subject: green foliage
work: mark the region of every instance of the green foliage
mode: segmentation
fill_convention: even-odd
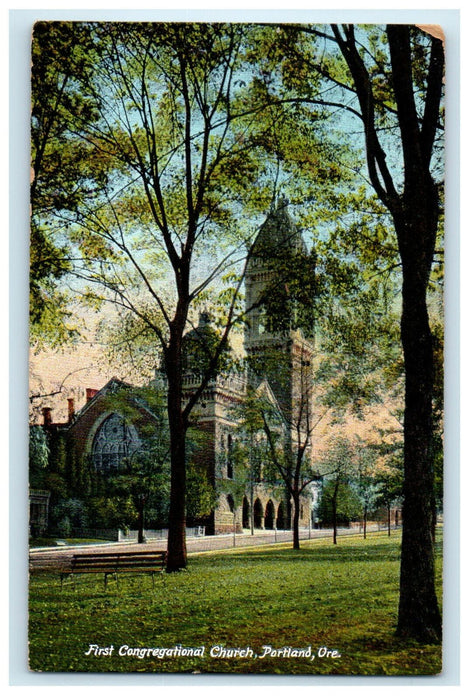
[[[238,479],[245,484],[252,482],[257,483],[263,481],[273,486],[282,481],[282,477],[279,472],[277,462],[283,463],[285,459],[285,422],[278,408],[262,390],[258,390],[248,386],[246,395],[242,403],[233,409],[233,416],[236,420],[238,437],[234,444],[233,457],[236,466],[235,471]]]
[[[66,469],[67,455],[65,442],[62,436],[55,434],[52,439],[47,440],[44,430],[41,426],[32,426],[30,430],[41,436],[42,451],[42,457],[47,460],[43,463],[42,471],[38,472],[30,464],[30,480],[31,486],[47,490],[50,494],[49,507],[51,512],[58,503],[67,499],[71,494],[70,484],[66,476]]]
[[[153,441],[148,441],[137,453],[125,460],[118,474],[108,478],[107,492],[118,499],[121,503],[125,502],[127,513],[131,502],[134,514],[144,509],[150,510],[153,521],[161,525],[167,522],[167,518],[169,506],[169,464],[167,460],[167,449],[165,453],[166,459],[161,460],[160,443]],[[121,520],[129,525],[135,521],[135,517],[129,518],[120,513]]]
[[[212,317],[208,313],[204,312],[200,317],[198,326],[187,333],[183,338],[182,361],[182,367],[185,372],[190,371],[202,375],[208,371],[218,348],[222,342],[221,333],[214,325]],[[212,371],[215,374],[222,370],[227,368],[230,360],[230,348],[225,342]]]
[[[337,523],[347,525],[353,520],[360,520],[362,513],[362,504],[356,490],[353,485],[344,479],[339,480],[337,492],[335,491],[336,487],[336,483],[332,481],[326,481],[323,486],[318,505],[317,516],[324,526],[331,526],[334,521],[333,510],[333,502],[336,497]]]
[[[88,523],[88,515],[86,506],[82,499],[70,498],[61,500],[52,508],[51,517],[51,530],[57,529],[59,535],[66,537],[70,535],[74,529],[79,529],[87,527]]]
[[[92,41],[86,26],[73,23],[36,22],[33,32],[31,73],[32,95],[31,138],[31,158],[32,172],[31,195],[30,290],[30,315],[32,340],[40,346],[45,342],[53,346],[67,342],[79,332],[72,316],[70,297],[61,285],[61,280],[73,269],[65,233],[68,223],[58,227],[55,218],[57,212],[75,211],[84,198],[91,199],[93,190],[92,177],[97,178],[97,169],[93,177],[88,162],[91,149],[89,144],[76,138],[75,133],[83,123],[91,123],[96,115],[92,102],[83,95],[77,79],[93,61],[94,55]]]
[[[114,528],[127,529],[137,521],[137,511],[131,497],[127,495],[120,496],[115,493],[111,496],[101,496],[91,497],[88,501],[89,526],[95,528]]]
[[[377,505],[383,505],[387,507],[400,502],[402,498],[403,486],[403,472],[402,468],[392,468],[384,472],[377,475],[377,484],[378,492]]]
[[[29,433],[29,472],[30,486],[33,488],[41,488],[43,484],[48,463],[50,451],[46,434],[41,426],[30,426]]]
[[[66,498],[69,494],[68,484],[64,476],[56,473],[47,471],[47,472],[44,476],[43,487],[50,492],[50,504],[53,504],[62,499]]]
[[[314,252],[309,253],[304,249],[296,250],[287,245],[273,247],[272,242],[267,239],[255,247],[253,256],[258,267],[264,270],[268,270],[271,275],[271,281],[266,283],[260,298],[256,300],[256,304],[261,305],[264,313],[264,324],[267,332],[279,334],[301,328],[307,337],[314,337],[317,308],[318,287],[316,277],[316,256]]]
[[[206,470],[195,465],[188,467],[186,488],[187,490],[186,506],[187,522],[192,522],[210,515],[216,504],[217,497],[215,488],[208,477]]]
[[[169,504],[169,439],[163,393],[151,386],[139,388],[116,384],[109,392],[105,399],[107,408],[119,414],[128,423],[137,426],[141,443],[137,450],[123,459],[118,472],[107,477],[101,487],[101,493],[93,506],[98,518],[103,522],[108,520],[110,526],[127,527],[135,524],[137,515],[146,512],[153,522],[160,526],[166,523]]]

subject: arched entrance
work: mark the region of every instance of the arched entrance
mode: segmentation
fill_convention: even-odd
[[[285,507],[283,503],[284,502],[280,502],[277,512],[277,521],[276,525],[277,529],[282,530],[286,529],[285,516]]]
[[[257,528],[263,528],[263,510],[262,505],[259,499],[260,498],[257,498],[254,504],[254,527]]]
[[[265,529],[274,530],[275,511],[274,505],[272,501],[273,500],[269,500],[266,507],[265,516]]]
[[[228,495],[227,496],[227,500],[230,511],[234,514],[235,510],[234,500],[231,494],[230,494]]]
[[[242,527],[247,529],[250,525],[250,520],[249,515],[250,517],[250,511],[249,502],[246,496],[245,495],[243,499],[242,512]]]

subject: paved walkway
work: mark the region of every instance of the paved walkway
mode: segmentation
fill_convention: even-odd
[[[65,562],[74,554],[82,551],[91,552],[108,551],[112,552],[127,551],[140,551],[154,549],[165,549],[167,545],[166,540],[151,540],[143,544],[133,543],[110,543],[40,548],[30,549],[30,570],[53,569]],[[292,542],[292,531],[255,530],[253,535],[246,531],[242,534],[193,537],[187,539],[187,553],[214,551],[237,548],[243,548],[262,545],[270,545],[283,542]],[[328,529],[314,530],[302,529],[299,536],[302,541],[310,539],[332,539],[332,530]],[[338,532],[338,538],[359,533],[359,528],[340,528]],[[367,526],[369,532],[378,531],[376,524]]]

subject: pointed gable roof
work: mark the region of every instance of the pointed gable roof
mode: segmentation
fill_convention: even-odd
[[[284,420],[284,415],[279,403],[267,379],[264,377],[254,389],[254,392],[257,396],[266,398],[269,403],[274,407],[279,416]]]

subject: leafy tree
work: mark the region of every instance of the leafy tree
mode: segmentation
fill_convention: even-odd
[[[110,495],[117,496],[124,507],[124,511],[121,515],[121,525],[128,525],[136,518],[139,543],[144,543],[145,512],[151,509],[152,517],[161,523],[167,521],[169,497],[169,445],[165,398],[161,389],[150,386],[139,388],[123,384],[118,385],[105,396],[105,404],[108,409],[119,414],[125,421],[137,427],[141,445],[131,453],[124,457],[117,472],[109,477],[106,484],[106,498]],[[129,519],[129,501],[132,506],[132,512],[137,516]]]
[[[279,353],[276,358],[275,353],[269,359],[273,364],[269,367],[272,372],[273,366],[282,381],[282,370],[288,372],[288,376],[293,378],[293,407],[289,412],[283,411],[274,397],[266,394],[262,387],[251,389],[242,407],[244,418],[241,428],[251,435],[262,435],[264,439],[249,442],[249,458],[251,462],[260,448],[262,452],[261,457],[263,468],[259,478],[269,484],[275,486],[283,485],[293,503],[292,527],[293,533],[293,549],[300,549],[299,524],[301,508],[301,496],[308,494],[308,487],[318,479],[318,473],[312,462],[311,453],[314,431],[329,409],[322,407],[314,407],[312,396],[314,380],[309,352],[295,362],[295,366],[284,368],[284,353]]]
[[[437,175],[433,166],[437,133],[441,127],[441,98],[443,89],[444,57],[442,39],[435,37],[425,38],[420,31],[404,25],[390,25],[386,27],[390,72],[386,71],[381,60],[376,61],[377,71],[373,74],[359,48],[359,39],[352,24],[341,27],[333,26],[332,31],[352,77],[365,133],[367,165],[371,182],[378,196],[392,216],[402,264],[402,302],[401,335],[405,366],[404,470],[403,535],[398,630],[399,634],[427,641],[441,640],[441,618],[435,593],[432,524],[434,483],[432,404],[434,374],[432,333],[429,325],[427,305],[427,290],[434,259],[441,205]],[[403,182],[386,161],[386,153],[389,149],[379,136],[379,116],[384,109],[395,114],[399,130],[402,156]],[[383,77],[388,88],[383,101],[382,89]]]
[[[189,463],[187,475],[187,514],[188,522],[194,522],[210,515],[216,505],[216,490],[214,486],[211,482],[205,469],[197,465]]]
[[[31,335],[34,342],[42,345],[45,341],[52,345],[63,343],[76,335],[78,330],[68,306],[70,299],[59,283],[71,268],[70,249],[54,218],[55,212],[75,208],[84,197],[90,198],[98,174],[95,168],[93,174],[87,164],[91,148],[88,143],[72,138],[78,122],[93,121],[96,115],[91,101],[83,96],[77,79],[93,62],[95,55],[91,36],[86,26],[75,23],[36,22],[33,32],[31,72],[32,92],[31,137],[31,166],[32,176],[30,190],[31,209],[30,272],[30,321]]]
[[[249,130],[256,118],[246,115],[243,103],[247,74],[242,72],[245,25],[142,24],[115,24],[89,25],[97,53],[95,63],[76,76],[85,100],[93,102],[99,115],[93,123],[83,118],[74,131],[84,145],[92,145],[90,163],[106,164],[107,178],[99,189],[100,207],[93,200],[80,203],[63,221],[69,225],[69,239],[82,264],[73,270],[82,280],[90,304],[106,300],[132,312],[150,328],[162,349],[168,384],[168,407],[171,459],[171,502],[169,518],[168,571],[186,566],[185,527],[186,462],[185,440],[191,412],[218,364],[234,319],[241,280],[225,283],[219,338],[201,378],[200,386],[185,404],[182,399],[182,340],[194,305],[208,295],[210,287],[242,256],[250,232],[238,224],[241,207],[254,209],[265,194],[265,187],[253,188],[258,170],[256,146],[249,138]],[[231,247],[225,254],[219,247],[220,233]],[[202,262],[204,256],[213,260],[208,269]]]
[[[341,437],[334,440],[327,453],[316,466],[322,477],[324,483],[319,510],[319,517],[333,524],[333,543],[337,545],[337,529],[341,518],[348,522],[360,512],[360,503],[351,485],[356,468],[356,461],[353,446],[347,438]]]
[[[428,641],[439,641],[441,637],[441,618],[435,593],[432,531],[434,480],[432,400],[434,379],[433,344],[427,306],[429,282],[434,264],[442,208],[441,195],[442,164],[439,136],[442,132],[441,112],[444,72],[444,54],[442,37],[428,35],[416,27],[405,25],[366,27],[345,24],[326,27],[302,26],[286,27],[279,37],[280,45],[290,58],[283,65],[287,93],[283,99],[292,100],[291,89],[296,88],[296,99],[319,105],[333,106],[361,121],[365,139],[365,160],[371,187],[391,217],[398,247],[402,276],[401,338],[405,370],[404,459],[404,517],[398,631],[400,635]],[[309,70],[321,75],[331,90],[322,96],[311,95],[307,80],[297,80]],[[307,36],[311,36],[311,43],[304,48]],[[328,43],[328,51],[318,40]]]
[[[104,494],[91,496],[86,502],[89,521],[89,526],[96,528],[116,528],[126,530],[130,524],[136,521],[138,516],[131,496],[127,494],[119,494],[115,493],[111,495]]]
[[[167,519],[167,511],[169,499],[168,486],[169,470],[166,462],[168,453],[166,448],[162,456],[159,441],[151,447],[148,443],[129,458],[124,459],[118,474],[109,479],[110,491],[123,496],[129,496],[137,514],[138,532],[138,543],[144,543],[145,513],[146,509],[151,508],[154,516],[160,521]]]
[[[377,481],[376,466],[376,451],[370,446],[359,444],[358,448],[357,463],[357,473],[355,479],[355,486],[359,501],[362,508],[363,536],[366,540],[368,515],[373,511],[377,504],[379,497],[379,489]]]
[[[333,527],[333,538],[334,544],[337,544],[337,529],[341,525],[348,527],[350,521],[357,519],[361,510],[361,503],[353,484],[352,484],[337,474],[330,479],[325,480],[323,486],[317,508],[317,515],[322,525]]]
[[[400,503],[402,499],[402,469],[391,464],[389,468],[378,476],[377,481],[378,493],[377,506],[384,505],[387,511],[387,516],[388,534],[390,537],[391,531],[391,510],[392,506]]]

